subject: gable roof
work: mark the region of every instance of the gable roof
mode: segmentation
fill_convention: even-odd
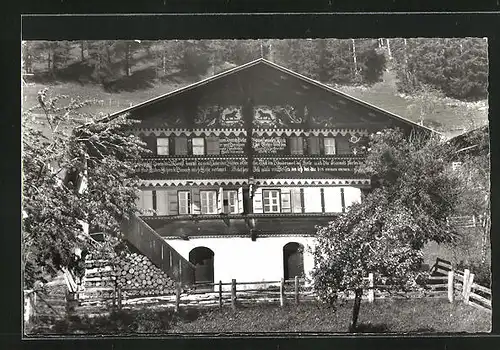
[[[261,64],[271,67],[305,82],[320,88],[326,91],[337,95],[364,106],[370,109],[383,114],[391,118],[417,128],[439,134],[441,133],[428,127],[419,124],[393,113],[347,94],[320,82],[295,72],[289,69],[267,60],[263,58],[259,58],[245,64],[235,67],[204,79],[186,86],[161,95],[124,109],[111,114],[97,121],[98,122],[105,122],[110,121],[126,113],[132,112],[141,108],[194,89],[227,76],[234,74],[248,68]]]

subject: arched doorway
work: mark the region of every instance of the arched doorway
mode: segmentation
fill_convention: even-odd
[[[304,273],[303,253],[304,249],[304,245],[294,242],[290,242],[283,247],[284,275],[285,280],[293,279],[296,276],[302,277]]]
[[[189,256],[189,260],[195,267],[195,283],[214,283],[214,253],[211,249],[204,247],[196,247],[190,251]]]

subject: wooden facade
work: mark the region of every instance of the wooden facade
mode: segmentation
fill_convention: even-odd
[[[413,130],[429,132],[426,128],[344,94],[327,86],[263,59],[259,59],[202,81],[119,112],[107,118],[113,118],[123,114],[140,121],[133,132],[146,142],[153,154],[141,160],[143,185],[138,205],[146,211],[142,219],[160,235],[168,239],[193,239],[203,237],[245,237],[254,241],[260,238],[284,235],[314,235],[316,225],[325,224],[362,197],[362,193],[370,188],[370,178],[354,172],[354,168],[365,159],[369,134],[387,128],[398,127],[409,133]]]

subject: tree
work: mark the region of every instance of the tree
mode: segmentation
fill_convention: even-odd
[[[312,274],[314,287],[322,300],[334,304],[339,298],[340,294],[354,291],[354,304],[350,330],[356,329],[363,290],[366,286],[364,279],[370,273],[387,276],[391,282],[402,287],[409,284],[414,284],[421,273],[422,253],[421,249],[428,241],[451,242],[455,237],[455,231],[446,224],[446,217],[454,211],[459,190],[459,181],[449,170],[448,163],[451,147],[441,144],[437,138],[413,134],[408,139],[399,130],[386,130],[370,137],[370,150],[365,163],[357,168],[357,172],[372,176],[374,187],[373,191],[366,195],[361,203],[352,205],[346,213],[341,214],[339,218],[318,230],[314,252],[315,264]]]
[[[456,145],[456,159],[462,163],[454,171],[462,182],[461,190],[459,194],[459,204],[455,214],[461,216],[474,216],[477,220],[477,226],[463,231],[465,231],[460,240],[454,243],[453,248],[459,252],[460,258],[464,263],[478,265],[479,269],[481,265],[488,274],[490,265],[489,258],[489,239],[491,225],[490,204],[490,168],[489,135],[487,128],[479,128],[466,134],[464,142]]]
[[[144,144],[137,137],[128,135],[127,128],[131,125],[132,121],[118,120],[107,122],[93,122],[79,125],[75,120],[83,115],[78,111],[92,102],[60,96],[50,97],[46,88],[38,94],[40,104],[24,113],[22,121],[23,129],[23,227],[22,231],[23,251],[23,268],[26,287],[32,287],[36,280],[45,280],[54,275],[63,267],[72,267],[75,262],[75,248],[84,249],[88,247],[88,236],[84,234],[82,223],[87,223],[94,229],[120,240],[120,222],[136,210],[136,192],[138,180],[135,174],[136,167],[133,162],[144,150]],[[43,116],[42,121],[38,118],[40,111]]]

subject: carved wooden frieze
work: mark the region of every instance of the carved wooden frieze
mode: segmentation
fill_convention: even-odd
[[[296,107],[290,105],[276,106],[271,106],[259,105],[254,107],[253,126],[259,128],[277,128],[290,127],[294,125],[299,125],[303,123],[303,113],[299,111]]]
[[[241,106],[199,106],[197,110],[197,114],[195,118],[195,123],[197,127],[220,128],[239,128],[243,127],[243,121],[242,110]]]

